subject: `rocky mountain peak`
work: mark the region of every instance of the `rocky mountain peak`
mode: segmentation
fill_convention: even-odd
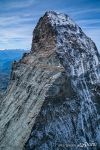
[[[52,11],[47,11],[44,16],[40,18],[40,19],[33,33],[32,50],[32,52],[39,51],[41,53],[45,52],[52,53],[52,51],[55,51],[58,56],[59,54],[59,58],[63,65],[64,66],[66,62],[67,66],[67,72],[70,76],[71,75],[79,76],[83,73],[88,71],[95,67],[95,65],[98,66],[99,64],[100,55],[99,54],[94,42],[88,37],[84,34],[81,28],[76,24],[74,22],[69,16],[61,13],[57,13]],[[86,64],[86,62],[89,62],[89,64]],[[68,69],[70,72],[70,74],[68,73]],[[92,65],[91,63],[92,61]],[[68,65],[69,63],[69,67]],[[72,69],[71,67],[72,65]]]
[[[54,48],[55,47],[50,47],[50,45],[53,46],[57,43],[56,39],[57,35],[57,29],[55,28],[60,27],[71,28],[75,28],[76,26],[74,22],[66,15],[64,14],[58,13],[51,11],[47,11],[49,12],[46,12],[44,16],[40,18],[40,19],[33,33],[32,51],[35,51],[37,48],[38,50],[44,48],[44,51],[47,44],[48,46],[49,44],[50,49]],[[37,46],[39,46],[38,49],[36,45],[37,41],[39,45]]]
[[[95,148],[99,150],[100,140],[100,126],[99,122],[100,114],[100,101],[100,56],[94,43],[90,38],[85,35],[80,27],[70,19],[67,15],[50,11],[49,11],[40,19],[33,33],[32,46],[30,53],[24,55],[22,59],[18,63],[14,62],[11,78],[11,82],[4,98],[2,98],[0,109],[0,148],[6,150],[15,150],[13,149],[22,150],[22,149],[29,150],[33,149],[36,150],[58,150],[62,149],[66,150],[66,144],[69,145],[68,149],[73,150],[80,150],[80,145],[85,143],[87,145],[84,149],[90,150]]]
[[[34,52],[35,51],[48,51],[54,49],[55,45],[55,30],[53,30],[53,28],[48,16],[48,13],[44,13],[46,14],[42,17],[40,19],[33,33],[33,37],[32,46],[31,50]]]
[[[46,16],[50,19],[49,20],[52,24],[53,25],[57,25],[55,26],[59,25],[57,26],[62,25],[69,25],[67,24],[74,26],[75,26],[75,24],[69,16],[65,14],[61,13],[54,12],[52,11],[48,11],[48,13],[47,11],[45,15],[48,15]]]

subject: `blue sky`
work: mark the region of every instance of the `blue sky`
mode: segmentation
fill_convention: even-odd
[[[17,49],[19,48],[24,49],[29,49],[31,48],[32,34],[34,28],[38,20],[45,12],[45,11],[52,10],[65,13],[69,15],[83,30],[87,35],[93,39],[97,46],[100,51],[100,0],[0,0],[0,49]]]

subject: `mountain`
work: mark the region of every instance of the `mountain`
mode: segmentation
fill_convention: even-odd
[[[12,64],[14,61],[18,61],[22,56],[25,51],[26,50],[0,50],[0,91],[3,90],[5,90],[7,87],[9,81],[11,69],[12,68]]]
[[[82,29],[76,24],[73,21],[68,15],[58,13],[50,11],[45,13],[44,17],[41,17],[33,33],[32,47],[30,53],[24,55],[20,61],[13,64],[11,76],[11,82],[4,97],[1,99],[0,112],[0,148],[6,150],[75,150],[82,150],[80,149],[89,150],[100,150],[100,120],[99,122],[100,114],[100,69],[100,56],[96,47],[93,41],[83,33]]]

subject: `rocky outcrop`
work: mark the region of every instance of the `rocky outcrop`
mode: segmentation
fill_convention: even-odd
[[[54,150],[58,149],[69,150],[80,150],[82,145],[84,150],[90,150],[99,149],[100,135],[99,109],[100,103],[99,101],[100,97],[100,57],[96,47],[92,40],[86,36],[78,25],[77,25],[66,15],[53,12],[47,12],[39,21],[33,33],[32,48],[30,53],[24,55],[22,59],[17,63],[13,63],[13,70],[11,76],[11,82],[4,98],[2,99],[0,107],[0,150],[23,150]]]

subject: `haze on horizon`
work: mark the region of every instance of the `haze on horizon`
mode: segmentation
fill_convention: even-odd
[[[51,2],[51,0],[19,0],[21,1],[15,0],[0,0],[0,45],[0,49],[30,49],[31,47],[32,37],[32,33],[35,26],[39,18],[47,11],[51,10],[67,14],[80,26],[83,30],[96,44],[99,50],[100,50],[100,6],[100,0],[79,0],[75,1],[67,0],[56,0]]]

